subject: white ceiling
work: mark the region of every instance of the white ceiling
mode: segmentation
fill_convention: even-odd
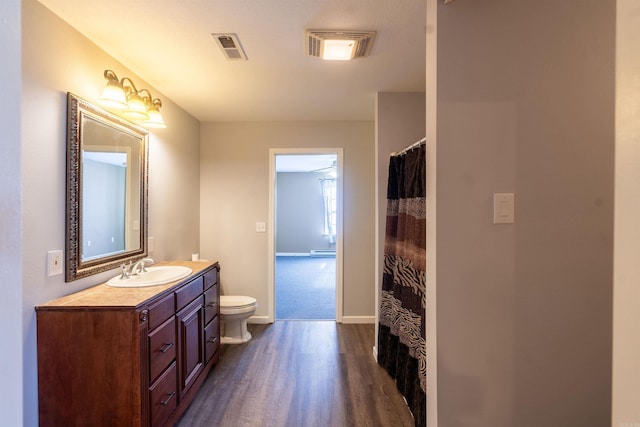
[[[374,120],[375,92],[412,92],[425,90],[425,44],[426,0],[57,0],[39,0],[46,6],[159,91],[155,96],[168,97],[201,121],[370,120]],[[355,30],[376,30],[377,34],[370,56],[350,61],[327,61],[305,56],[304,29]],[[248,61],[227,61],[210,33],[236,33],[248,57]],[[115,64],[112,68],[123,78]]]

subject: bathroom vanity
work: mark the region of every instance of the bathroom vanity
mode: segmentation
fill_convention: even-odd
[[[113,287],[101,284],[36,307],[37,321],[39,407],[39,423],[44,426],[172,426],[186,409],[218,358],[220,338],[219,313],[219,264],[205,261],[160,263],[156,265],[184,265],[193,270],[190,276],[169,284],[133,288]]]

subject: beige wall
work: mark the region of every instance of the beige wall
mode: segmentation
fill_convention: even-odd
[[[640,216],[640,193],[638,184],[640,180],[640,99],[640,56],[637,51],[640,44],[640,4],[635,0],[617,0],[616,88],[616,178],[615,229],[613,351],[613,388],[612,427],[640,426],[640,362],[640,336],[638,329],[640,318],[638,309],[640,300],[640,230],[638,223]]]
[[[330,169],[309,173],[293,172],[278,172],[276,180],[277,189],[276,220],[277,238],[275,242],[276,253],[303,254],[309,254],[311,250],[336,250],[335,242],[331,244],[328,236],[323,234],[325,221],[325,217],[323,189],[320,184],[321,180],[326,178]]]
[[[437,279],[438,415],[440,427],[483,426],[501,427],[608,426],[611,414],[611,365],[613,204],[615,3],[596,0],[570,0],[562,2],[519,2],[498,0],[490,1],[457,1],[437,8]],[[516,219],[513,225],[492,225],[492,196],[496,192],[515,192]]]
[[[201,257],[220,260],[222,293],[254,296],[258,301],[257,317],[267,318],[268,312],[268,248],[267,233],[255,233],[255,221],[268,222],[269,169],[269,148],[344,148],[344,318],[365,316],[373,318],[374,312],[374,166],[374,125],[370,122],[330,122],[237,123],[203,123],[201,130]]]
[[[155,237],[155,251],[151,255],[157,260],[188,258],[199,246],[199,122],[193,118],[105,53],[34,0],[23,0],[22,30],[24,35],[22,39],[22,157],[23,161],[22,216],[24,230],[22,238],[23,287],[24,351],[24,426],[37,425],[36,328],[34,306],[51,299],[94,285],[117,273],[113,271],[69,283],[64,283],[64,276],[46,277],[46,251],[65,248],[66,91],[70,91],[88,100],[96,100],[105,82],[102,76],[104,69],[111,68],[121,77],[126,74],[161,98],[164,106],[162,112],[168,128],[150,132],[149,235]]]

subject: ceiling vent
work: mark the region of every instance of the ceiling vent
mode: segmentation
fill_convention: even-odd
[[[227,59],[231,61],[240,60],[246,61],[247,59],[246,55],[240,43],[236,34],[212,34],[212,36],[220,48]]]
[[[337,59],[348,60],[368,56],[371,50],[376,35],[376,31],[352,31],[306,30],[306,43],[307,55],[317,57],[324,59]],[[334,56],[330,51],[332,47],[337,47],[337,52]]]

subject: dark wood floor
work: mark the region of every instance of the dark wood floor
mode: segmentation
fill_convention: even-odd
[[[254,339],[245,344],[223,346],[220,359],[177,426],[182,427],[221,426],[235,427],[244,426],[277,427],[378,426],[414,426],[413,419],[393,381],[373,359],[374,325],[338,324],[332,321],[279,321],[270,325],[248,325]]]

